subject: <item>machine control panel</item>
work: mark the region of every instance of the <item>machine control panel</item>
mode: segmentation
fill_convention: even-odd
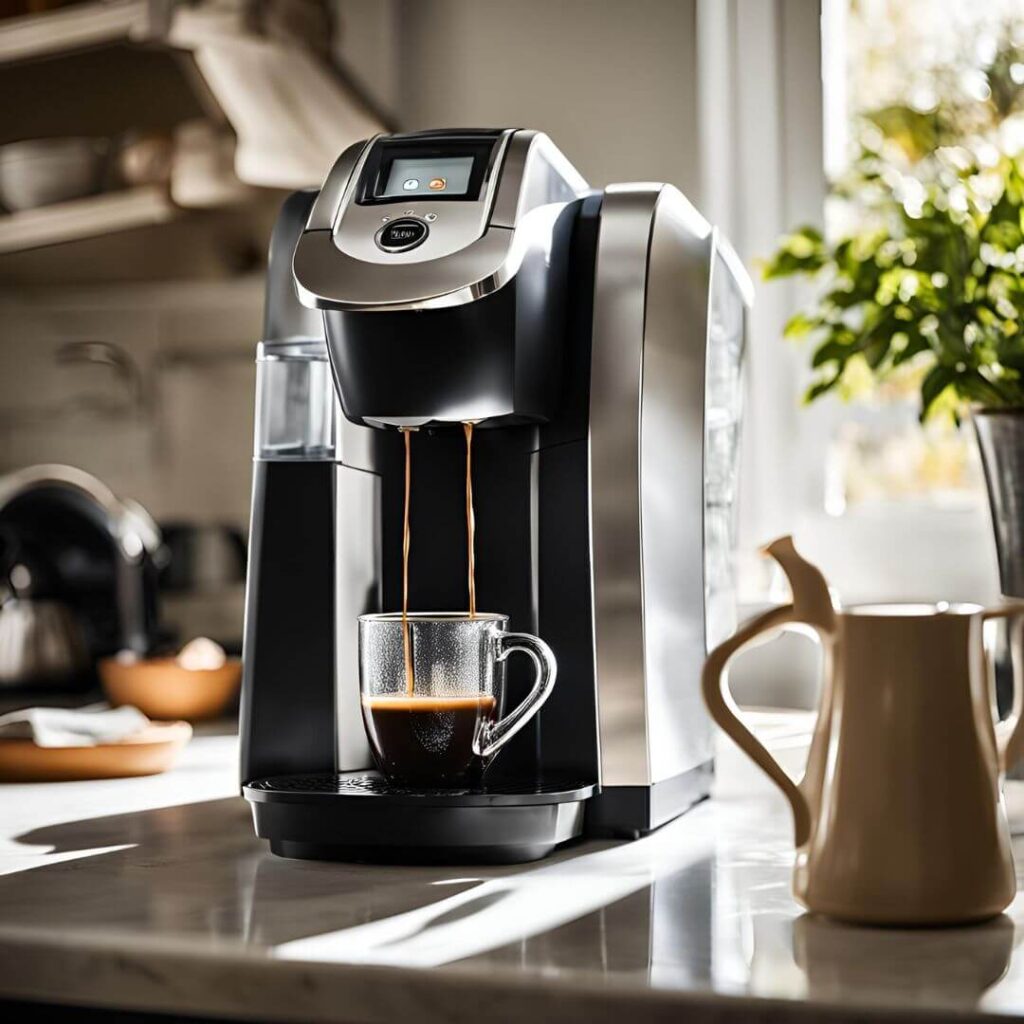
[[[509,129],[460,129],[382,136],[349,147],[336,162],[318,196],[293,254],[293,273],[301,303],[318,309],[421,308],[462,304],[497,289],[516,273],[529,248],[551,231],[562,206],[587,193],[587,183],[541,132]]]
[[[386,252],[394,253],[408,251],[415,248],[424,242],[429,232],[427,225],[421,220],[409,217],[402,217],[386,223],[376,233],[376,242],[379,248]]]
[[[334,248],[367,266],[398,266],[431,263],[470,248],[485,235],[506,143],[513,133],[509,130],[457,130],[374,138],[353,166],[331,227]]]

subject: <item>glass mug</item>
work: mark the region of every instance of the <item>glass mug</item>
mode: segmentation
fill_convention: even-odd
[[[359,617],[360,688],[363,718],[370,745],[381,772],[391,781],[416,786],[462,786],[478,780],[484,767],[542,706],[552,691],[557,673],[555,656],[545,642],[530,634],[507,632],[508,615],[481,613],[472,619],[465,613],[411,613],[407,618],[413,686],[409,692],[402,613],[370,614]],[[505,688],[505,660],[514,652],[523,652],[535,663],[535,683],[526,698],[507,716],[503,715]]]

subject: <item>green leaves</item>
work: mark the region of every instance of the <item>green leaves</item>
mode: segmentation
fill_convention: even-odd
[[[804,226],[781,240],[779,247],[774,256],[761,268],[765,280],[801,273],[814,273],[827,263],[829,253],[819,230],[811,226]]]
[[[864,150],[851,179],[843,183],[842,193],[859,199],[864,227],[831,244],[814,227],[802,227],[781,240],[779,248],[761,269],[766,280],[797,276],[817,279],[822,285],[819,300],[790,318],[783,333],[787,339],[814,341],[810,364],[820,375],[805,396],[810,402],[835,389],[856,360],[857,376],[870,372],[879,380],[913,360],[927,366],[921,391],[922,418],[934,410],[948,388],[962,402],[976,402],[990,408],[1024,406],[1024,173],[1017,161],[1004,157],[983,172],[960,151],[956,162],[935,154],[928,170],[913,178],[883,164],[876,153]],[[888,110],[885,116],[915,136],[914,147],[925,141],[930,126],[923,121],[900,121]]]
[[[954,383],[956,376],[955,372],[949,367],[936,364],[926,375],[921,386],[922,407],[921,418],[926,418],[933,405],[947,388]]]
[[[784,325],[783,336],[789,340],[799,340],[809,335],[822,326],[822,320],[799,311]]]
[[[843,373],[839,371],[824,378],[816,382],[809,387],[804,396],[804,402],[809,403],[820,397],[833,389],[840,382]]]

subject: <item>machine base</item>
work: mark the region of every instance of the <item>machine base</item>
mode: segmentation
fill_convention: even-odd
[[[243,786],[243,794],[252,806],[257,836],[269,840],[272,853],[292,858],[400,863],[513,863],[541,859],[558,845],[582,834],[584,803],[595,791],[595,785],[559,779],[515,786],[506,782],[470,789],[424,790],[389,785],[377,772],[364,771],[336,774],[292,775],[252,781]]]
[[[284,840],[270,840],[271,853],[282,858],[370,864],[410,865],[505,864],[525,863],[542,859],[550,853],[557,844],[476,847],[469,850],[465,847],[432,847],[340,846],[295,842]]]
[[[675,776],[663,780],[651,786],[607,786],[587,804],[585,834],[592,837],[637,838],[672,820],[709,796],[713,777],[713,761],[707,761]]]

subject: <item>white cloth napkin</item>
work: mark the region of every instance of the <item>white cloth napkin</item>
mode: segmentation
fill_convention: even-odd
[[[149,724],[148,718],[135,707],[127,705],[115,708],[101,703],[75,709],[48,707],[27,708],[0,715],[0,739],[32,739],[39,747],[82,747],[117,742],[141,730]]]

